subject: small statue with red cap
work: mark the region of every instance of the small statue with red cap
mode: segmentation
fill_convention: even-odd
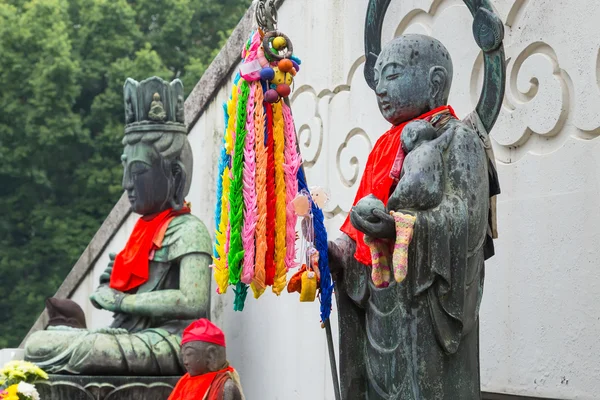
[[[181,352],[184,366],[188,372],[178,382],[168,400],[244,400],[243,394],[239,377],[236,371],[227,363],[226,354],[225,336],[219,328],[207,319],[199,319],[185,329],[183,334]]]

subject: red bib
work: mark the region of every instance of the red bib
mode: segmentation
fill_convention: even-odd
[[[190,213],[190,209],[185,207],[180,210],[176,211],[169,209],[156,214],[141,217],[137,222],[131,235],[124,249],[115,258],[112,272],[110,280],[110,287],[120,291],[125,292],[136,288],[147,282],[149,275],[149,261],[152,250],[159,249],[162,245],[162,241],[167,228],[172,219],[179,215]]]
[[[404,126],[412,121],[408,121],[396,126],[394,126],[378,139],[369,155],[353,206],[367,195],[372,194],[378,198],[386,205],[393,185],[397,182],[405,155],[401,145],[401,136]],[[371,254],[369,248],[364,241],[364,234],[353,227],[348,216],[340,229],[357,243],[355,257],[360,263],[371,266]],[[451,106],[442,106],[418,117],[414,120],[422,120],[447,110],[456,118],[454,111]]]
[[[235,370],[230,366],[222,370],[192,377],[187,373],[180,379],[168,399],[169,400],[203,400],[210,389],[212,393],[218,393],[219,392],[218,388],[212,388],[213,383],[217,384],[224,385],[227,379],[216,379],[216,378]],[[214,400],[209,398],[208,400]],[[215,400],[217,400],[215,395]]]

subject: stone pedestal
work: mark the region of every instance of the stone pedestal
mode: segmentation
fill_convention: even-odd
[[[180,377],[146,377],[124,376],[81,376],[59,375],[50,375],[49,381],[35,383],[42,399],[49,400],[166,400],[172,391]]]

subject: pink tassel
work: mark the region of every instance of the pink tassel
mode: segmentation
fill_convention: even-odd
[[[284,131],[285,137],[284,164],[284,173],[286,185],[286,211],[287,215],[286,219],[287,223],[286,250],[285,265],[288,270],[296,267],[296,259],[295,261],[296,249],[295,245],[296,239],[296,225],[297,217],[291,204],[297,195],[298,191],[297,173],[301,163],[300,155],[298,153],[296,143],[296,136],[293,118],[289,107],[283,102]]]
[[[248,100],[246,126],[247,133],[244,151],[243,195],[244,201],[244,218],[242,232],[242,242],[245,253],[244,254],[243,266],[241,280],[244,284],[250,284],[254,276],[255,250],[255,241],[254,241],[256,226],[258,218],[257,209],[256,184],[255,178],[256,172],[256,164],[255,141],[256,136],[254,120],[255,98],[256,85],[251,84]]]
[[[260,34],[257,29],[253,35],[251,41],[250,46],[248,50],[244,47],[242,54],[242,58],[245,59],[245,62],[250,62],[257,59],[257,52],[262,43],[261,42]]]

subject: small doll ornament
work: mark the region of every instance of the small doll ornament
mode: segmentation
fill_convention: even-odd
[[[310,194],[306,191],[301,191],[292,203],[295,212],[298,217],[302,218],[301,224],[302,230],[302,239],[300,255],[305,262],[297,273],[293,275],[288,284],[288,293],[296,292],[300,293],[300,302],[314,302],[316,298],[317,292],[320,282],[319,260],[320,256],[314,244],[315,235],[313,222],[312,207],[313,203],[320,208],[324,207],[329,198],[327,193],[322,187],[314,187],[310,189]]]

